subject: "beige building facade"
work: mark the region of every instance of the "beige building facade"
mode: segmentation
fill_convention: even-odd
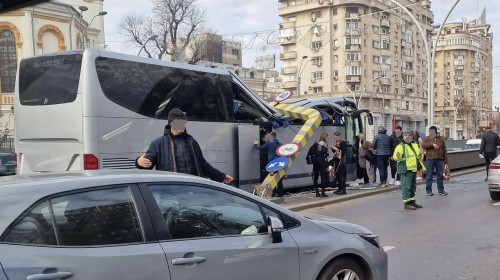
[[[16,72],[21,59],[31,56],[54,52],[72,50],[88,47],[99,49],[104,49],[104,18],[98,14],[103,12],[103,0],[63,0],[44,3],[1,14],[0,15],[0,108],[2,115],[0,119],[0,135],[12,137],[14,124],[14,113],[13,108]]]
[[[435,81],[434,85],[436,110],[436,123],[440,125],[442,134],[447,137],[455,137],[454,122],[456,117],[458,139],[465,138],[474,138],[478,132],[483,128],[492,124],[495,114],[492,114],[492,45],[493,35],[490,31],[490,25],[484,23],[468,22],[464,21],[446,24],[443,28],[436,51],[435,68]]]
[[[285,63],[281,73],[283,89],[292,90],[296,96],[339,96],[361,98],[358,107],[370,109],[375,115],[375,124],[368,133],[368,139],[372,138],[378,125],[384,125],[390,133],[394,125],[400,125],[405,129],[424,131],[427,123],[427,58],[422,36],[409,16],[387,0],[354,1],[350,0],[279,0],[279,14],[283,21],[279,26],[280,32],[279,38],[283,51],[279,58]],[[430,42],[434,15],[430,10],[430,1],[416,0],[400,0],[415,16],[425,33],[425,38]]]

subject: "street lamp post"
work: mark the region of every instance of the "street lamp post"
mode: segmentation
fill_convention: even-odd
[[[307,60],[305,65],[304,63],[304,69],[302,69],[302,64],[304,60],[308,58],[308,56],[302,56],[302,58],[297,74],[298,72],[297,83],[297,96],[300,96],[300,91],[301,75],[306,66],[308,61]]]
[[[375,77],[367,83],[360,94],[358,101],[356,104],[359,107],[361,99],[368,86],[374,81],[377,79],[384,77],[382,76],[378,76],[376,77]],[[344,83],[340,81],[336,81],[346,87],[351,94],[355,102],[356,102],[356,99],[354,94],[350,88],[349,87],[349,86]]]
[[[454,105],[449,98],[443,95],[439,95],[438,97],[442,97],[446,99],[449,102],[453,109],[454,113],[454,139],[456,140],[458,139],[457,126],[457,119],[458,109],[462,101],[466,98],[472,94],[470,93],[468,93],[460,100],[457,106]]]
[[[84,6],[79,6],[80,14],[80,25],[79,23],[80,29],[80,48],[84,47],[83,46],[83,35],[82,31],[83,17],[83,12],[87,11],[88,9],[88,7]]]
[[[428,104],[428,121],[431,126],[434,122],[434,112],[435,108],[433,87],[434,81],[433,76],[434,78],[434,62],[436,49],[440,34],[445,23],[451,13],[460,0],[457,0],[448,12],[443,22],[439,28],[437,36],[433,44],[433,49],[431,54],[426,36],[421,26],[418,21],[410,11],[404,6],[395,0],[388,0],[400,8],[405,11],[417,27],[422,37],[424,46],[426,48],[428,79],[427,77],[428,85],[428,94],[427,98]]]
[[[84,38],[83,42],[82,40],[83,48],[85,48],[85,41],[86,35],[88,30],[92,24],[93,20],[98,16],[103,16],[107,14],[107,12],[105,11],[103,11],[94,16],[93,17],[85,30],[83,34],[83,40]]]
[[[138,52],[137,56],[139,56],[143,48],[145,48],[145,44],[146,45],[148,41],[153,40],[154,40],[159,36],[157,35],[151,35],[151,36],[147,38],[147,39],[143,44]]]

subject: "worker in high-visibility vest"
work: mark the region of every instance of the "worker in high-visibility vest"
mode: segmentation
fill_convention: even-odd
[[[406,131],[403,135],[403,141],[397,145],[394,151],[393,158],[397,163],[397,171],[401,178],[402,196],[405,210],[415,210],[418,208],[422,208],[422,206],[416,203],[415,197],[416,185],[416,174],[417,170],[425,171],[425,167],[422,161],[423,156],[420,151],[418,144],[414,143],[413,135],[413,131]]]

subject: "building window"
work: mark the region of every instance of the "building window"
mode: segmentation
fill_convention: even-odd
[[[239,50],[235,49],[232,49],[232,55],[237,56],[235,57],[239,57]]]
[[[314,41],[316,42],[311,42],[311,48],[317,50],[321,48],[322,46],[322,42],[320,41]]]
[[[337,8],[334,8],[332,12],[333,12],[333,15],[337,15]]]
[[[323,78],[321,70],[320,72],[312,72],[312,78],[315,79],[321,79]]]
[[[250,78],[253,78],[251,79],[255,78],[255,76],[254,72],[250,72]]]
[[[9,30],[3,30],[0,34],[0,66],[1,88],[1,92],[14,92],[17,67],[16,45],[14,33]]]
[[[338,62],[338,55],[334,55],[334,60],[333,58],[334,62]]]
[[[323,91],[322,87],[315,87],[314,86],[313,91],[315,94],[319,94],[323,92]]]

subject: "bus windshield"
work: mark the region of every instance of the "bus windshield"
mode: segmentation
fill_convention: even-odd
[[[29,105],[33,106],[40,105],[49,105],[67,103],[73,102],[76,99],[80,76],[82,61],[82,53],[75,53],[53,56],[45,56],[26,59],[21,62],[19,73],[19,98],[21,105]]]

